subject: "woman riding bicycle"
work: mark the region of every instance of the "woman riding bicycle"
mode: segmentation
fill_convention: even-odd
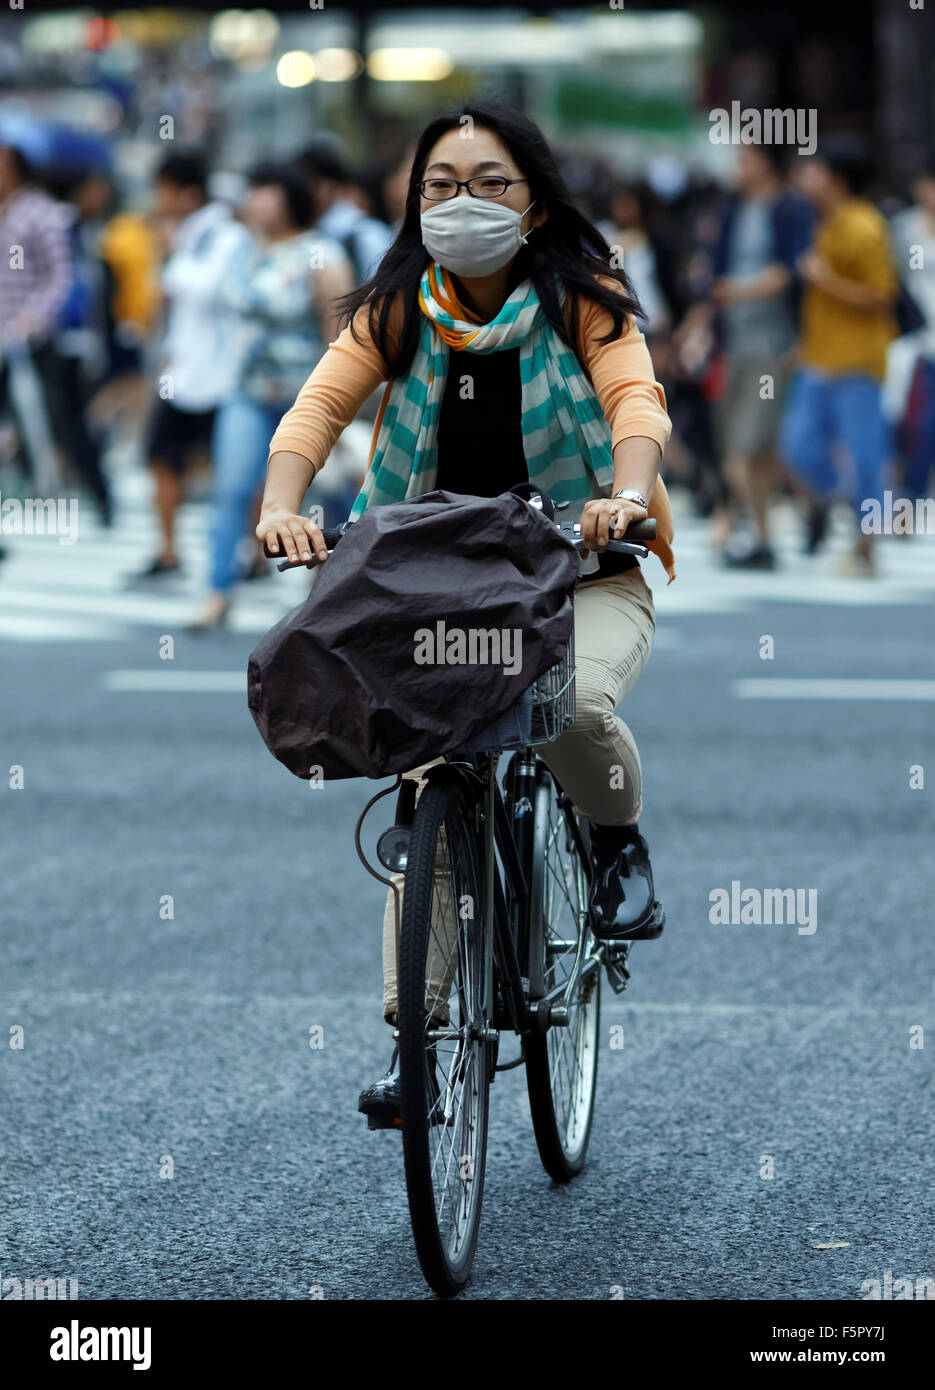
[[[648,515],[657,519],[657,540],[649,543],[673,580],[672,517],[659,465],[671,428],[645,343],[633,317],[640,309],[605,239],[573,205],[546,139],[530,120],[507,107],[473,104],[429,123],[415,150],[402,228],[371,280],[345,299],[350,322],[321,360],[274,434],[257,537],[292,560],[328,557],[321,530],[299,512],[307,489],[343,430],[382,380],[390,383],[379,413],[368,472],[351,514],[435,489],[492,497],[528,480],[570,506],[563,519],[580,521],[585,547],[575,606],[576,719],[573,726],[539,753],[588,825],[593,872],[589,906],[594,934],[602,939],[645,939],[659,934],[648,848],[637,827],[642,807],[641,765],[634,737],[614,710],[633,687],[650,654],[655,626],[653,599],[635,557],[605,552],[611,534]],[[384,1017],[395,1024],[395,915],[390,894],[384,926]],[[399,1102],[393,1065],[385,1077],[362,1094],[360,1109],[384,1112]]]

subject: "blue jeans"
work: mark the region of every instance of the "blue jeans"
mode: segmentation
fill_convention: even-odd
[[[923,397],[914,435],[909,452],[903,479],[903,486],[907,496],[914,499],[926,496],[930,471],[935,455],[935,360],[927,358],[921,361],[919,368]]]
[[[806,368],[797,372],[791,384],[780,431],[779,451],[791,467],[814,492],[825,498],[831,497],[840,487],[832,452],[834,444],[844,445],[854,464],[856,493],[849,498],[856,510],[865,499],[874,499],[882,503],[883,468],[889,444],[889,429],[882,410],[880,383],[865,374],[827,375]]]
[[[282,416],[292,403],[261,404],[241,395],[235,395],[218,410],[213,437],[213,469],[210,582],[211,590],[223,593],[229,591],[236,581],[236,553],[238,544],[246,532],[252,504],[264,481],[270,440]]]

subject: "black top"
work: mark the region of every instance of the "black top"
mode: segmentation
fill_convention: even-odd
[[[437,487],[457,493],[493,497],[529,479],[523,448],[519,348],[486,354],[451,351],[439,421]]]
[[[529,479],[523,447],[519,348],[486,354],[451,351],[438,428],[436,488],[462,494],[493,497]],[[601,578],[639,565],[636,557],[610,552],[598,556],[599,570],[581,580]]]

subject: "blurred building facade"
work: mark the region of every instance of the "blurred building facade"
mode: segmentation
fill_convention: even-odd
[[[288,5],[272,10],[200,12],[184,9],[51,10],[0,14],[0,136],[29,135],[39,155],[48,160],[94,160],[103,146],[129,192],[142,185],[169,142],[205,145],[219,166],[241,171],[263,154],[289,152],[319,134],[339,137],[352,160],[389,164],[399,159],[414,131],[435,111],[481,94],[502,96],[527,110],[550,134],[634,174],[660,155],[716,175],[730,154],[710,141],[709,112],[730,105],[817,109],[820,134],[847,129],[868,139],[894,192],[917,170],[935,162],[935,125],[932,114],[935,25],[932,10],[889,0],[844,8],[793,4],[754,6],[726,1],[705,6],[611,5],[506,10],[481,4],[422,10],[366,6],[338,11]]]

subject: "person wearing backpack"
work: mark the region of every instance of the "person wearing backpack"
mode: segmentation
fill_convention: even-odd
[[[369,280],[393,239],[392,230],[378,218],[368,214],[348,195],[349,176],[338,156],[330,150],[312,146],[300,156],[299,162],[304,174],[312,204],[314,227],[321,235],[339,243],[353,266],[356,286]]]
[[[653,598],[636,558],[605,551],[611,533],[649,515],[657,521],[657,539],[649,544],[673,580],[672,513],[659,469],[671,425],[636,316],[640,311],[623,269],[614,268],[607,241],[573,204],[544,135],[527,117],[507,107],[475,103],[430,122],[416,146],[402,227],[371,278],[345,300],[349,323],[323,357],[273,435],[258,534],[272,554],[285,552],[290,560],[328,557],[321,529],[299,513],[306,490],[359,406],[383,380],[387,384],[375,431],[368,473],[350,514],[353,521],[369,508],[441,490],[491,497],[527,480],[569,506],[562,519],[580,521],[586,548],[575,603],[576,719],[569,731],[539,751],[588,825],[594,874],[589,905],[594,934],[607,939],[647,939],[659,932],[650,926],[655,895],[648,847],[637,826],[643,803],[640,758],[631,730],[614,713],[646,665],[655,633]],[[389,897],[384,923],[384,1018],[396,1022],[394,912]],[[398,1077],[392,1063],[385,1077],[361,1093],[359,1110],[383,1115],[398,1102]]]

